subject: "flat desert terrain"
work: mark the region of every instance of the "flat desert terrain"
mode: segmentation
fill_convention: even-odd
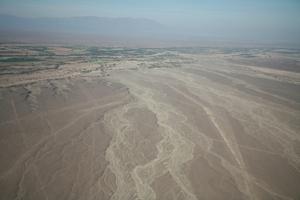
[[[63,200],[70,199],[95,200],[203,200],[235,200],[247,199],[251,200],[278,199],[288,200],[300,198],[300,50],[272,48],[144,48],[107,48],[72,46],[46,46],[7,44],[0,45],[0,200]]]

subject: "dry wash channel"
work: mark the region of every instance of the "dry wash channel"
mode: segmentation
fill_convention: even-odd
[[[220,52],[220,50],[210,54],[182,52],[175,50],[140,50],[143,56],[136,56],[139,52],[121,57],[119,48],[117,57],[112,59],[110,51],[107,60],[102,58],[101,63],[86,63],[62,65],[57,69],[46,69],[31,73],[2,75],[1,79],[0,152],[0,199],[11,200],[23,199],[28,200],[57,200],[62,199],[107,200],[150,200],[245,199],[249,200],[272,199],[296,199],[300,197],[300,84],[300,73],[267,67],[251,65],[235,55]]]

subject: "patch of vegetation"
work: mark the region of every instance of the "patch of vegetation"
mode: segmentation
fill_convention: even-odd
[[[87,49],[88,54],[91,55],[102,57],[143,57],[156,54],[157,53],[158,53],[156,49],[140,48],[133,49],[125,48],[105,48],[91,47]]]
[[[94,55],[98,55],[99,53],[98,48],[96,47],[91,47],[86,50],[90,53],[88,54]]]
[[[40,61],[39,59],[32,57],[8,57],[10,58],[1,59],[0,63],[1,62],[33,62]]]
[[[50,51],[49,52],[49,48],[45,46],[23,46],[19,47],[19,48],[23,49],[37,52],[39,56],[52,56],[56,54]]]
[[[181,53],[190,54],[208,53],[212,49],[205,47],[174,47],[172,48],[167,48],[168,51],[172,51]]]

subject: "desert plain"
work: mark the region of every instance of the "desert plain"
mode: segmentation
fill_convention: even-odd
[[[300,198],[300,50],[279,48],[227,48],[223,47],[163,48],[110,48],[75,46],[49,46],[21,44],[0,44],[0,200],[58,200],[62,199],[103,200],[109,199],[114,200],[167,200],[262,199],[282,199],[287,200]]]

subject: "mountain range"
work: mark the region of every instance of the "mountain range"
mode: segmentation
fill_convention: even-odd
[[[8,15],[0,15],[0,31],[24,31],[41,32],[66,33],[93,34],[105,36],[136,36],[140,35],[147,36],[162,34],[168,29],[163,25],[155,21],[150,19],[138,18],[120,18],[98,17],[90,16],[78,17],[56,18],[30,18],[20,17]]]

